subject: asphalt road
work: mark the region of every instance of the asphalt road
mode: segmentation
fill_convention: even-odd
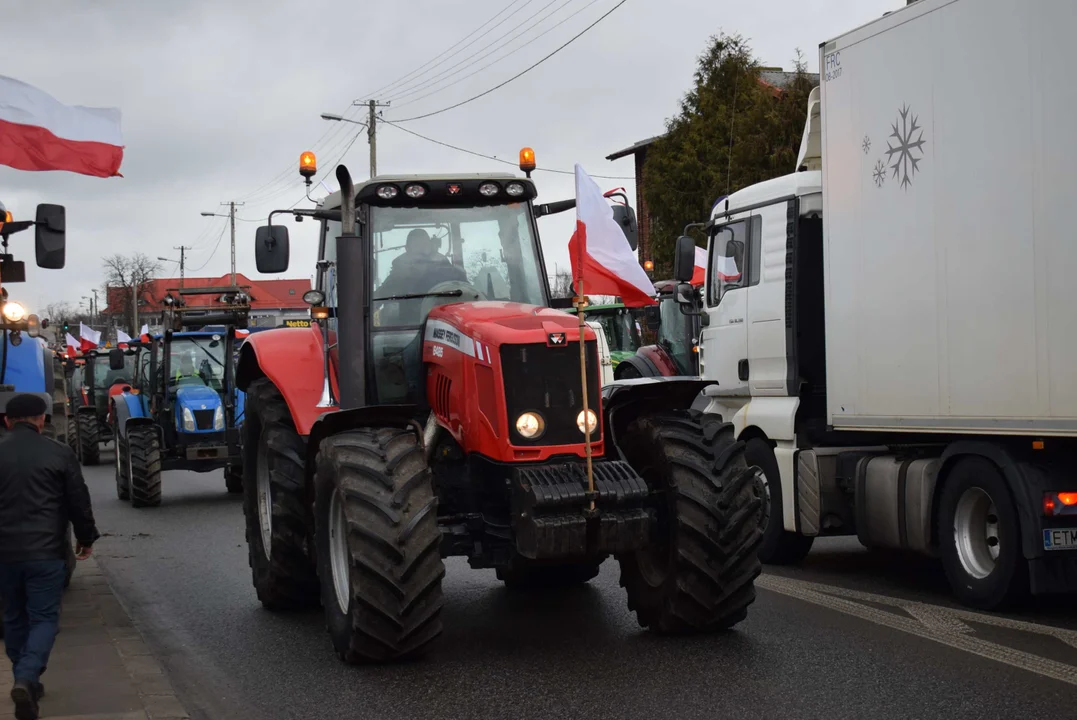
[[[136,510],[116,499],[110,448],[104,449],[100,467],[84,468],[103,538],[95,550],[106,575],[162,660],[193,717],[216,720],[360,718],[378,719],[568,718],[818,718],[828,720],[848,718],[1074,718],[1073,701],[1077,694],[1077,620],[1070,600],[1040,603],[1020,616],[983,616],[954,609],[938,566],[931,561],[871,553],[844,539],[821,542],[801,567],[766,571],[748,619],[731,631],[707,637],[666,638],[641,630],[627,609],[612,561],[590,585],[562,593],[521,596],[504,590],[491,571],[471,571],[463,560],[450,559],[445,584],[445,633],[435,651],[424,661],[385,667],[350,667],[335,659],[319,613],[275,615],[260,608],[251,586],[239,497],[226,495],[222,473],[168,472],[161,508]]]

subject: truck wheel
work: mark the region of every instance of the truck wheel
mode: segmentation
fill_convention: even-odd
[[[767,564],[782,565],[799,563],[807,556],[813,544],[814,538],[785,530],[783,524],[783,503],[780,474],[773,450],[767,442],[761,438],[752,438],[745,443],[745,457],[747,464],[759,467],[763,472],[767,488],[766,497],[769,501],[769,516],[759,551],[760,560]]]
[[[226,489],[229,494],[240,494],[243,490],[243,479],[242,468],[229,465],[224,470]]]
[[[160,443],[156,428],[149,426],[137,426],[127,431],[126,454],[129,459],[129,490],[132,507],[156,507],[160,505],[162,497]]]
[[[947,478],[940,498],[938,522],[941,557],[946,575],[955,595],[962,604],[985,610],[999,610],[1018,604],[1029,592],[1028,564],[1023,556],[1019,518],[1005,479],[994,464],[984,458],[970,457],[960,461]]]
[[[118,500],[125,501],[129,500],[130,482],[130,478],[129,474],[131,461],[128,455],[127,443],[120,435],[118,429],[114,425],[113,432],[116,439],[115,448],[115,476]]]
[[[318,581],[310,550],[304,467],[306,444],[295,428],[287,404],[278,390],[266,377],[251,382],[246,401],[243,448],[243,477],[245,529],[253,583],[259,601],[269,610],[301,609],[315,606],[319,599]]]
[[[91,466],[99,464],[100,460],[99,432],[97,416],[92,412],[80,412],[77,416],[79,447],[79,458],[83,465]]]
[[[315,482],[315,508],[318,567],[327,627],[339,659],[351,663],[395,661],[424,655],[442,631],[441,611],[443,603],[441,584],[445,571],[440,552],[441,537],[437,522],[437,502],[431,474],[414,434],[406,429],[384,428],[347,431],[327,438],[320,447]]]
[[[642,416],[631,423],[619,443],[621,452],[652,489],[662,494],[649,548],[619,558],[622,586],[626,588],[629,608],[636,612],[639,625],[667,633],[702,632],[727,628],[744,619],[755,596],[754,580],[762,570],[757,554],[765,525],[764,483],[744,460],[743,445],[735,440],[731,424],[705,419],[701,413],[690,411],[668,411]]]
[[[600,563],[586,562],[552,566],[529,566],[520,559],[514,559],[512,567],[498,568],[496,572],[497,579],[505,583],[506,587],[511,590],[536,590],[559,589],[585,584],[598,575]]]

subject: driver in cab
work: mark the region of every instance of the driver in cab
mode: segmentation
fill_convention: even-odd
[[[389,275],[375,293],[375,300],[387,300],[394,297],[409,295],[419,295],[426,293],[439,284],[452,281],[468,282],[467,274],[461,269],[455,266],[443,255],[438,251],[438,241],[430,237],[426,231],[419,227],[410,231],[406,239],[405,252],[394,259]],[[420,303],[401,304],[401,312],[407,307],[407,315],[418,314]]]

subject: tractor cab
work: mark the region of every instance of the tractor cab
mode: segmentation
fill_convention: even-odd
[[[621,361],[636,354],[642,344],[637,312],[619,304],[588,306],[585,311],[586,320],[600,323],[609,347],[614,372]]]
[[[678,303],[676,296],[679,286],[682,292],[692,292],[695,297],[695,308],[700,307],[699,287],[693,286],[686,291],[687,285],[679,285],[671,280],[655,282],[658,304],[645,308],[643,318],[648,329],[655,334],[655,344],[640,347],[633,356],[622,359],[615,371],[616,380],[646,377],[699,376],[698,340],[700,329],[700,315],[689,311],[690,304]]]

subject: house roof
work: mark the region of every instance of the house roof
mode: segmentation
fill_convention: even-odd
[[[634,154],[638,151],[652,144],[663,136],[659,135],[638,142],[628,147],[606,156],[606,159],[611,161],[619,159],[626,156]]]
[[[303,293],[311,289],[310,279],[251,280],[241,273],[236,273],[236,284],[245,290],[251,297],[252,310],[267,309],[306,309],[307,305],[302,300]],[[171,289],[179,288],[179,280],[175,278],[153,279],[141,296],[145,304],[140,306],[140,312],[159,312],[162,308],[162,301]],[[230,274],[209,278],[184,278],[184,288],[215,288],[231,286]],[[124,294],[130,290],[120,287],[108,287],[107,292],[107,305],[103,312],[115,314],[124,311]],[[212,307],[219,302],[219,295],[187,295],[185,299],[188,307]]]

